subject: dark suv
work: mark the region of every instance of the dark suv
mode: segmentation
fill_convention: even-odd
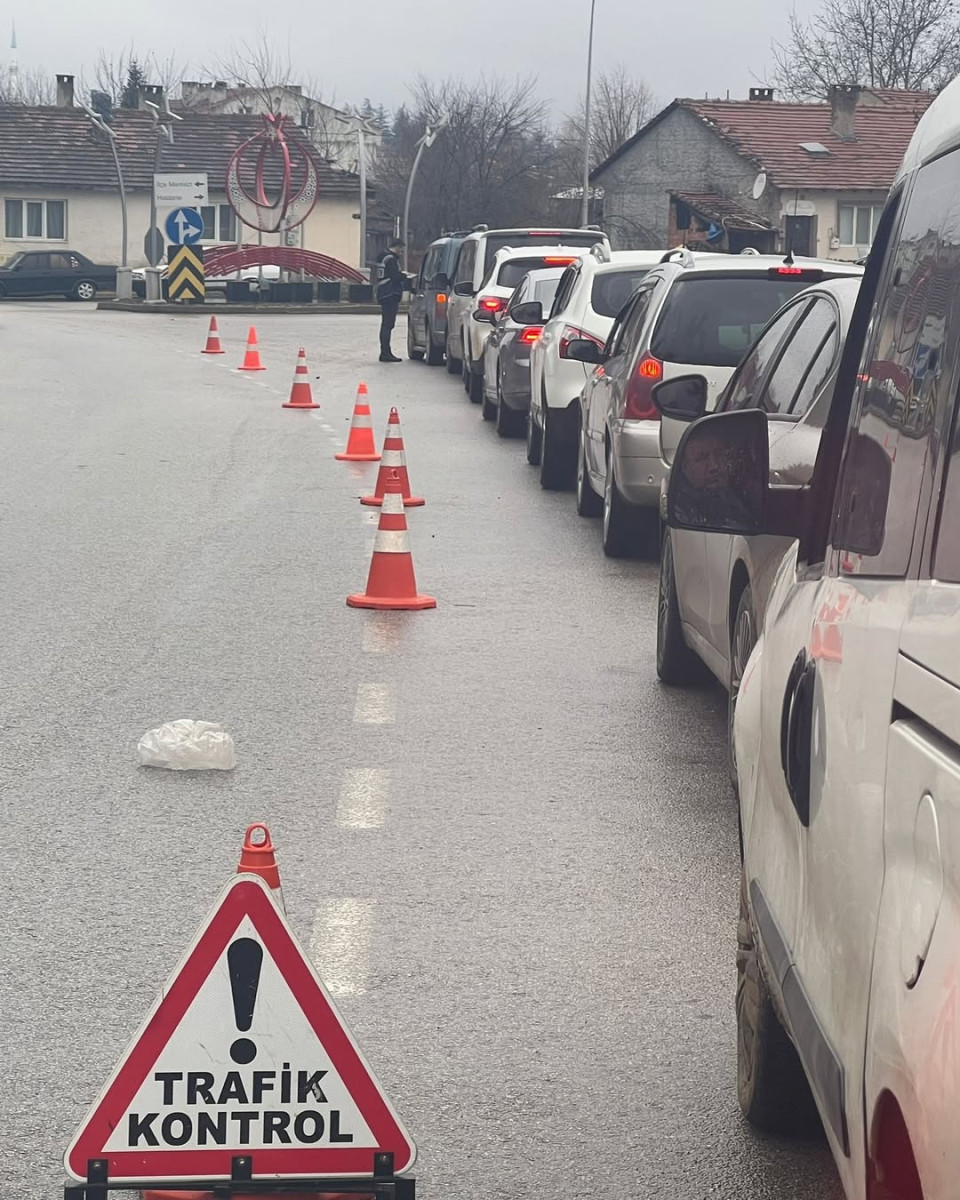
[[[430,365],[441,365],[444,358],[447,322],[447,304],[459,248],[466,236],[466,232],[448,233],[434,241],[427,250],[411,297],[407,327],[407,351],[410,359],[425,360]]]

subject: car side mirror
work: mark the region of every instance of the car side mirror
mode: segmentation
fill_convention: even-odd
[[[575,339],[566,344],[565,358],[589,364],[598,365],[603,361],[603,349],[590,339]]]
[[[464,281],[455,284],[453,291],[457,296],[471,296],[475,294],[472,284],[468,281]]]
[[[478,308],[473,310],[472,315],[472,319],[477,322],[493,324],[496,313],[495,310],[491,310],[483,308]]]
[[[756,409],[710,415],[690,425],[683,433],[671,469],[668,492],[668,523],[674,528],[751,535],[773,531],[766,528],[769,485],[769,447],[766,415]]]
[[[521,303],[514,306],[509,310],[509,315],[514,322],[523,326],[542,325],[544,321],[542,303],[534,300]]]
[[[833,540],[839,548],[865,556],[876,556],[882,549],[892,472],[891,458],[883,446],[871,437],[858,433],[852,439],[848,448],[844,468],[845,481],[844,489],[850,500],[837,519],[837,531]]]
[[[672,378],[656,384],[652,390],[652,397],[655,405],[663,416],[685,422],[694,421],[705,415],[707,402],[707,382],[704,376],[694,374]]]

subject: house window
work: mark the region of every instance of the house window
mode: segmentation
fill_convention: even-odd
[[[6,239],[66,240],[66,201],[42,201],[11,199],[6,199],[4,206],[4,220],[5,235]]]
[[[838,237],[841,245],[852,246],[871,246],[883,209],[883,205],[839,205]]]
[[[204,226],[202,240],[212,242],[236,242],[236,216],[232,208],[228,203],[217,206],[212,205],[201,207],[200,213]]]

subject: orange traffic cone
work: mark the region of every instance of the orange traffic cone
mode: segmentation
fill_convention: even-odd
[[[373,435],[367,385],[363,381],[359,385],[346,450],[335,455],[336,459],[342,461],[379,461],[381,457],[376,448]]]
[[[438,602],[432,597],[418,594],[416,584],[403,503],[401,482],[396,470],[391,470],[386,480],[380,519],[365,593],[348,596],[346,602],[349,607],[388,610],[420,610],[436,608]]]
[[[321,406],[314,402],[305,351],[302,347],[299,352],[290,398],[282,407],[290,409],[316,409]]]
[[[385,484],[391,471],[395,471],[400,481],[404,507],[421,506],[425,503],[423,498],[412,496],[408,475],[403,440],[398,411],[394,406],[390,412],[383,448],[383,454],[374,494],[360,498],[361,504],[369,506],[380,506],[383,500]]]
[[[241,371],[261,371],[266,369],[261,362],[259,351],[257,331],[255,326],[251,326],[249,331],[246,351],[243,364],[237,369]]]
[[[221,355],[225,353],[220,342],[217,318],[215,315],[211,317],[206,345],[202,353],[208,355]]]
[[[237,874],[247,873],[259,875],[274,893],[274,898],[280,908],[284,911],[284,906],[279,872],[275,856],[275,850],[268,827],[262,823],[257,823],[248,827],[242,849]]]

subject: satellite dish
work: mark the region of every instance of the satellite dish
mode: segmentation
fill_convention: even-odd
[[[761,171],[756,177],[753,185],[752,196],[754,200],[758,200],[763,194],[765,190],[767,182],[767,177],[766,173]]]

